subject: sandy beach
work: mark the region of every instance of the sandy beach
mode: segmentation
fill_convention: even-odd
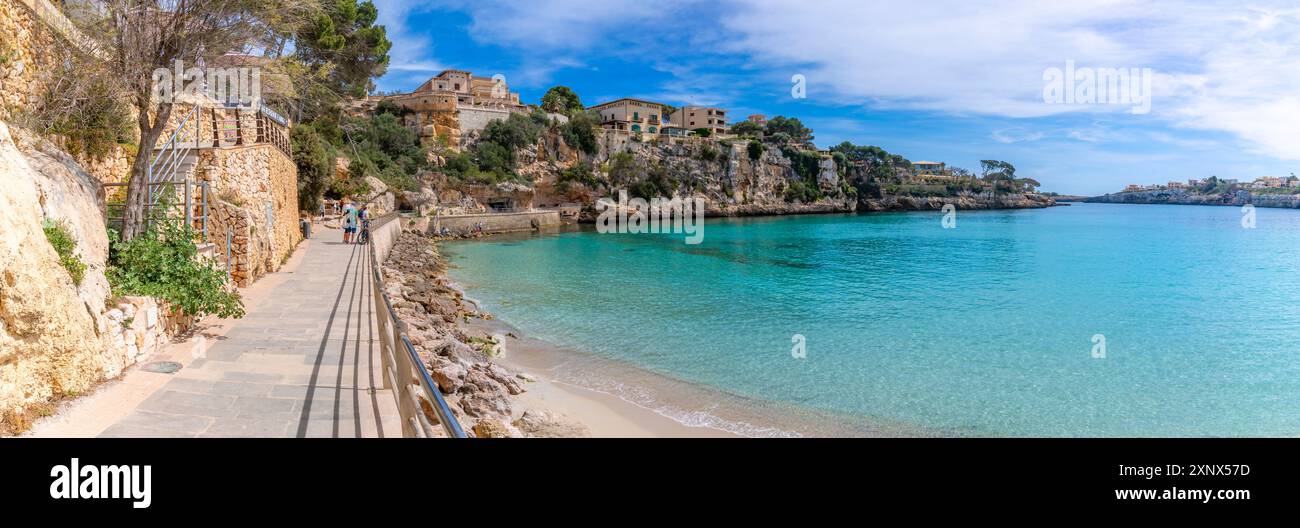
[[[472,320],[461,325],[468,331],[504,337],[506,353],[493,360],[536,380],[526,384],[527,392],[514,397],[518,415],[527,410],[548,411],[587,425],[593,437],[868,437],[937,436],[910,426],[875,423],[736,396],[664,376],[626,363],[593,356],[523,334],[507,322],[495,318]]]

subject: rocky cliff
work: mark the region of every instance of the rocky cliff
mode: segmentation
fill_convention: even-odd
[[[1245,190],[1219,194],[1197,194],[1184,189],[1162,189],[1158,190],[1114,193],[1086,199],[1085,202],[1102,203],[1158,204],[1201,205],[1238,206],[1252,204],[1257,207],[1280,208],[1300,208],[1300,195],[1272,194],[1255,194]]]
[[[102,379],[115,376],[166,341],[165,315],[151,299],[113,299],[105,276],[108,241],[101,210],[101,190],[99,182],[53,144],[0,122],[0,208],[6,218],[0,224],[0,435],[21,431],[29,422],[33,410],[43,409],[51,401],[80,394]],[[80,282],[74,282],[42,229],[47,222],[61,226],[76,241],[73,253],[87,266]]]
[[[768,146],[755,160],[747,151],[748,141],[693,138],[642,140],[624,133],[605,131],[601,134],[598,153],[583,157],[555,137],[544,138],[540,148],[523,156],[526,163],[521,173],[534,179],[538,205],[573,202],[589,205],[612,190],[629,186],[645,180],[659,178],[663,187],[670,187],[679,198],[699,197],[705,199],[707,215],[716,216],[843,212],[856,210],[856,195],[841,176],[843,171],[829,158],[820,159],[815,174],[799,175],[792,162],[779,149]],[[582,159],[595,167],[596,186],[581,184],[561,185],[561,171]],[[786,199],[786,191],[795,181],[818,187],[821,197],[808,203]],[[620,160],[626,160],[629,170],[620,170]]]
[[[950,203],[960,210],[1009,209],[1043,208],[1055,205],[1055,201],[1050,197],[1035,193],[1002,193],[995,195],[991,192],[977,193],[964,192],[952,197],[918,197],[885,195],[879,198],[864,197],[860,201],[859,211],[900,211],[923,210],[939,210]]]
[[[422,198],[414,193],[404,201],[410,204],[433,197],[445,208],[454,203],[457,212],[482,212],[494,201],[517,207],[555,207],[572,203],[584,207],[583,219],[595,218],[591,205],[620,189],[631,190],[650,181],[663,197],[703,198],[708,216],[732,216],[941,209],[947,203],[962,209],[1033,208],[1054,205],[1051,197],[1030,193],[998,194],[965,192],[946,197],[919,197],[868,193],[862,184],[868,181],[865,166],[840,166],[834,158],[824,153],[765,144],[760,152],[751,155],[749,140],[689,137],[644,139],[623,132],[600,131],[597,153],[581,154],[568,146],[554,130],[544,134],[536,146],[518,151],[518,173],[526,183],[508,182],[492,186],[453,184],[437,177],[430,181],[436,192],[426,189]],[[593,168],[586,182],[565,172],[581,163]]]

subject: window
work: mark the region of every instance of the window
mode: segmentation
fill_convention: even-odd
[[[633,115],[633,120],[635,121],[640,121],[639,112],[634,112]]]
[[[648,130],[651,134],[657,133],[658,129],[654,126],[650,126]]]
[[[642,127],[638,124],[633,124],[631,128],[633,132],[640,132]]]

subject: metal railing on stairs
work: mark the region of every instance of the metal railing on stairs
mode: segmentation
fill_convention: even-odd
[[[373,223],[368,253],[371,265],[375,306],[383,374],[383,388],[393,391],[402,423],[403,437],[427,438],[436,436],[435,428],[439,423],[446,436],[453,438],[467,438],[466,434],[448,406],[441,393],[406,334],[405,325],[396,315],[384,286],[381,270],[383,259],[379,255],[379,246],[393,244],[396,238],[392,231],[400,233],[400,215],[392,214]],[[387,231],[376,241],[375,233],[386,227]],[[437,424],[431,422],[430,415],[437,417]],[[395,227],[389,222],[399,222]]]
[[[148,181],[150,185],[148,203],[150,207],[156,206],[161,196],[157,185],[166,183],[177,184],[186,182],[197,161],[194,156],[197,152],[198,142],[201,136],[201,122],[198,117],[201,107],[196,105],[187,113],[168,140],[155,151],[154,159],[150,163],[147,170]]]

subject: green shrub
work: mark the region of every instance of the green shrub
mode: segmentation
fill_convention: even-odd
[[[567,184],[575,182],[581,183],[589,188],[595,188],[599,183],[589,162],[582,162],[570,167],[562,170],[558,177],[558,182],[562,184]]]
[[[718,150],[710,146],[705,145],[700,153],[700,159],[707,162],[711,162],[715,161],[719,158],[720,154]]]
[[[599,148],[596,132],[598,120],[586,111],[574,114],[566,124],[561,127],[561,135],[567,145],[589,155],[597,154]]]
[[[764,145],[760,142],[751,140],[748,144],[747,149],[749,158],[756,161],[760,159],[765,150]]]
[[[673,195],[681,184],[671,177],[667,168],[657,164],[651,167],[643,179],[629,186],[628,191],[631,196],[649,200],[658,197],[667,198]]]
[[[759,137],[764,132],[764,127],[749,121],[741,121],[730,126],[730,131],[731,133],[741,137]]]
[[[702,137],[706,138],[712,136],[712,131],[707,128],[700,128],[693,130],[698,137]]]
[[[334,158],[331,154],[329,145],[321,135],[309,124],[300,124],[292,128],[290,135],[294,158],[298,171],[298,201],[300,210],[314,211],[319,207],[321,198],[332,181],[334,174]]]
[[[345,118],[342,129],[346,143],[341,145],[340,150],[350,155],[349,172],[352,179],[362,180],[368,176],[376,177],[394,190],[417,190],[419,185],[413,176],[428,165],[427,149],[421,146],[417,135],[406,126],[397,115],[383,111],[368,118]],[[327,123],[318,120],[313,125],[322,137],[328,138],[330,134]]]
[[[76,243],[75,239],[65,225],[46,219],[43,223],[43,230],[47,239],[58,255],[60,263],[67,271],[75,284],[79,286],[83,279],[87,266],[78,256],[74,254]]]
[[[784,197],[787,202],[801,201],[803,203],[811,203],[816,201],[822,197],[821,190],[817,184],[803,181],[796,180],[790,182],[785,192]]]
[[[814,152],[806,151],[787,146],[782,147],[782,154],[791,161],[792,168],[801,179],[814,181],[820,172],[820,158],[818,154]]]
[[[625,184],[637,178],[639,172],[633,155],[626,152],[620,152],[613,155],[609,161],[607,171],[611,183],[618,184]]]
[[[111,247],[107,277],[115,295],[138,295],[159,298],[182,310],[186,314],[198,317],[212,313],[222,318],[242,317],[244,313],[241,296],[228,282],[226,273],[213,262],[201,262],[194,244],[195,231],[181,222],[162,220],[151,223],[149,229],[127,242],[120,241],[116,233],[110,231]]]

